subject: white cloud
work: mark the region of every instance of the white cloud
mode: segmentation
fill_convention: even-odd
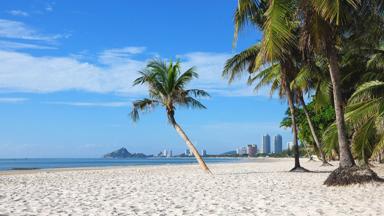
[[[112,101],[108,102],[69,102],[59,101],[56,101],[52,102],[46,102],[46,104],[59,105],[77,106],[80,107],[123,107],[130,106],[131,104],[131,102]]]
[[[51,42],[57,39],[64,37],[68,37],[68,35],[62,35],[58,34],[54,35],[43,35],[39,33],[34,29],[26,25],[22,22],[10,20],[2,19],[0,19],[0,37],[14,39],[34,40],[45,41]]]
[[[228,85],[228,81],[221,76],[224,65],[226,60],[230,58],[233,54],[225,53],[218,53],[196,52],[176,56],[182,60],[184,69],[186,69],[195,66],[198,73],[199,73],[199,77],[198,81],[193,84],[197,88],[209,89],[211,93],[227,96],[251,96],[256,95],[252,88],[252,87],[246,85],[246,77],[233,83],[230,85]]]
[[[0,97],[0,103],[5,104],[7,104],[12,103],[10,104],[18,103],[22,103],[28,100],[27,98],[16,98],[4,97]]]
[[[14,16],[19,16],[26,17],[30,15],[26,12],[21,10],[12,10],[8,11],[8,13]]]
[[[0,84],[0,88],[13,91],[30,92],[52,92],[70,90],[82,90],[92,92],[110,92],[135,93],[141,89],[138,87],[132,87],[132,81],[137,75],[137,71],[143,67],[145,63],[132,60],[128,61],[126,64],[107,68],[102,68],[85,62],[81,62],[71,57],[35,57],[31,55],[19,52],[5,51],[0,51]]]
[[[121,64],[125,63],[130,60],[130,58],[134,55],[142,53],[147,49],[144,47],[126,47],[122,48],[118,48],[105,50],[99,54],[99,61],[104,64],[110,65],[113,64]]]
[[[10,50],[27,49],[58,49],[55,47],[42,45],[27,43],[16,42],[0,40],[0,50]]]
[[[144,86],[132,86],[133,80],[137,78],[139,70],[145,67],[147,60],[137,60],[133,59],[134,55],[143,52],[146,48],[128,47],[119,49],[106,50],[99,55],[101,59],[108,55],[110,60],[108,66],[104,67],[88,63],[83,60],[71,56],[61,57],[37,57],[22,52],[0,51],[0,90],[19,92],[53,92],[71,90],[78,90],[101,93],[110,93],[121,94],[134,97],[146,95],[146,90]],[[205,89],[213,95],[234,96],[246,96],[255,95],[251,87],[247,86],[243,80],[229,86],[226,81],[221,77],[221,73],[224,63],[231,55],[226,53],[212,53],[196,52],[179,55],[184,70],[195,65],[197,70],[200,75],[199,79],[193,81],[189,87]],[[115,58],[120,60],[111,60]]]

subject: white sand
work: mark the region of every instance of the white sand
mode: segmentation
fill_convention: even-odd
[[[307,162],[307,159],[302,159],[302,165],[318,173],[290,173],[286,172],[293,164],[293,159],[267,159],[246,163],[219,164],[210,166],[215,175],[211,176],[204,173],[195,165],[184,165],[120,168],[57,171],[35,171],[31,173],[0,174],[0,215],[132,215],[312,215],[384,215],[384,184],[369,184],[360,186],[356,185],[345,187],[328,187],[321,185],[330,173],[326,172],[335,168],[319,167],[320,162]],[[374,168],[380,176],[384,177],[384,167]]]

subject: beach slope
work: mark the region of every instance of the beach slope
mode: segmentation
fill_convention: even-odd
[[[200,170],[197,165],[172,165],[110,168],[59,170],[41,170],[37,171],[5,173],[0,174],[0,215],[178,215],[332,215],[384,215],[384,206],[381,201],[384,193],[384,184],[353,185],[346,187],[327,187],[322,184],[334,167],[320,167],[321,162],[307,162],[307,159],[302,159],[303,166],[316,172],[308,173],[291,173],[287,172],[293,165],[293,159],[256,159],[246,163],[233,163],[209,165],[215,175],[209,175]],[[384,168],[379,165],[374,168],[380,176],[384,177]]]

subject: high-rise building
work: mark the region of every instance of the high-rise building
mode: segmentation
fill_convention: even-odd
[[[282,136],[278,134],[279,135],[274,136],[274,153],[281,153],[282,151]]]
[[[204,156],[202,157],[207,156],[206,150],[204,148],[202,151],[202,156]]]
[[[169,150],[165,149],[163,151],[163,157],[167,157],[168,155],[168,151]]]
[[[168,153],[167,157],[172,157],[173,155],[173,154],[172,150],[169,150]]]
[[[189,149],[186,149],[185,152],[185,156],[190,156],[191,153]]]
[[[293,149],[293,142],[287,142],[287,149],[290,151],[294,150]]]
[[[252,157],[256,155],[257,151],[257,146],[253,144],[254,145],[249,144],[251,145],[247,145],[247,152],[248,156]]]
[[[262,153],[268,154],[272,152],[271,151],[270,136],[267,134],[263,136],[262,141]]]

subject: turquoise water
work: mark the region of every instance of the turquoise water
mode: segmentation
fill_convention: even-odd
[[[114,159],[92,158],[81,158],[77,159],[71,158],[48,158],[40,159],[36,159],[0,159],[0,170],[28,169],[36,169],[59,168],[66,168],[89,167],[95,167],[118,166],[125,166],[148,165],[177,164],[190,164],[197,163],[194,158],[154,158],[132,159]],[[240,161],[240,159],[232,158],[205,158],[206,164],[214,163],[233,162]]]

